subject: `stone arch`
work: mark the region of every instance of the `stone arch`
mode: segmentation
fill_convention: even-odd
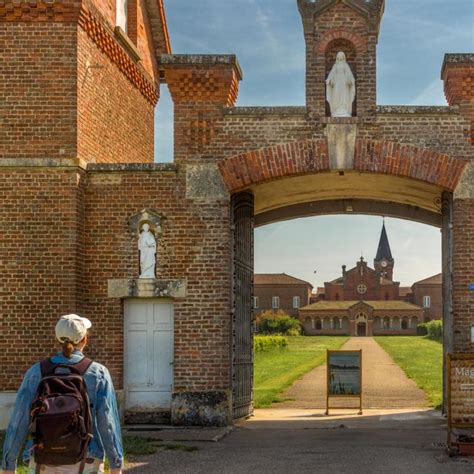
[[[401,328],[402,330],[406,330],[409,329],[409,320],[406,316],[402,318],[401,323]]]
[[[232,194],[259,184],[274,180],[330,171],[330,165],[327,139],[313,139],[275,145],[241,154],[222,160],[218,165],[226,186]],[[372,140],[359,138],[356,140],[353,170],[357,172],[381,174],[413,179],[434,185],[446,191],[454,191],[466,166],[466,162],[433,150],[387,140]]]
[[[318,330],[322,330],[323,328],[323,323],[321,319],[319,317],[315,319],[315,329]]]

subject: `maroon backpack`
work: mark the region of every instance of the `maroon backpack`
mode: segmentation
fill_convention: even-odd
[[[32,403],[30,417],[30,433],[34,441],[34,458],[37,465],[70,465],[85,461],[89,442],[92,438],[92,417],[87,389],[83,376],[91,364],[91,359],[84,358],[78,363],[73,365],[55,364],[48,358],[40,363],[42,378],[38,387],[36,397]],[[57,369],[68,369],[69,373],[63,370]]]

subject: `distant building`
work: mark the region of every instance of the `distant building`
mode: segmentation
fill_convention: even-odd
[[[283,273],[279,274],[254,274],[254,291],[253,302],[254,314],[257,315],[264,311],[271,310],[275,311],[282,310],[287,314],[292,316],[297,317],[299,308],[303,306],[307,306],[310,302],[313,286],[308,282],[286,274]]]
[[[417,324],[424,321],[425,316],[421,300],[414,295],[427,290],[428,286],[435,293],[434,286],[414,284],[412,288],[400,287],[400,283],[392,279],[395,264],[384,223],[381,234],[373,268],[361,257],[354,267],[348,270],[346,266],[342,265],[342,275],[334,280],[325,283],[323,288],[319,287],[311,298],[309,305],[300,308],[299,317],[306,334],[343,334],[365,336],[381,334],[415,334]]]
[[[326,301],[322,300],[299,309],[299,318],[307,335],[344,335],[361,336],[384,335],[415,335],[417,326],[423,319],[423,309],[413,304],[402,301],[361,301]]]
[[[433,276],[416,282],[411,287],[410,301],[417,305],[422,307],[424,312],[424,320],[427,321],[435,319],[442,319],[443,310],[442,287],[442,273]]]

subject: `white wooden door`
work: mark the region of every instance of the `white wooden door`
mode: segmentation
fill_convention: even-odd
[[[169,410],[171,405],[171,395],[173,388],[173,303],[168,300],[144,300],[132,299],[125,301],[124,316],[125,360],[124,371],[126,397],[125,404],[126,410],[137,412],[148,412],[156,410]]]

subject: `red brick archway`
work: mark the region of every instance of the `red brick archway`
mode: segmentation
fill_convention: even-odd
[[[219,168],[229,192],[234,193],[267,181],[307,174],[330,171],[329,152],[326,138],[286,143],[248,152],[225,159],[219,163]],[[432,150],[385,140],[371,140],[359,138],[356,142],[353,171],[383,174],[414,179],[438,186],[445,191],[454,191],[466,165],[466,162]]]

